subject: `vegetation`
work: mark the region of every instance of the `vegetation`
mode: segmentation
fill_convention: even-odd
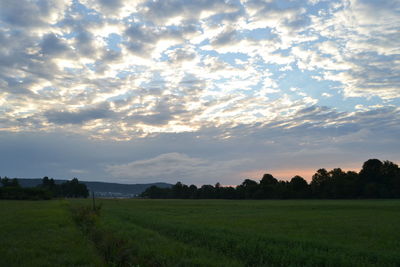
[[[42,180],[42,184],[38,186],[47,190],[51,192],[51,194],[55,197],[62,197],[75,198],[84,197],[84,198],[88,197],[89,193],[89,192],[85,184],[79,182],[78,178],[74,178],[70,181],[67,181],[59,185],[55,184],[54,179],[49,179],[48,177],[44,177]]]
[[[82,234],[72,221],[67,202],[58,200],[48,201],[23,201],[1,200],[0,205],[0,266],[14,267],[15,266],[38,266],[42,267],[65,266],[102,266],[101,258],[97,254],[97,252]]]
[[[205,200],[191,199],[182,200],[126,199],[122,200],[96,199],[97,205],[89,205],[88,200],[71,198],[88,197],[87,187],[75,178],[63,184],[56,184],[52,178],[44,177],[40,186],[33,188],[21,188],[17,179],[1,178],[0,198],[17,199],[21,201],[5,200],[0,201],[0,266],[204,266],[400,266],[400,200],[321,200],[325,198],[394,198],[400,196],[400,171],[398,166],[391,162],[372,159],[365,162],[360,172],[345,172],[340,169],[326,170],[318,169],[309,185],[301,176],[294,176],[290,182],[279,181],[269,174],[265,174],[259,183],[248,178],[237,188],[206,185],[199,188],[178,183],[169,189],[153,187],[145,191],[144,196],[170,198],[229,198],[233,199],[294,198],[298,200],[225,200],[221,199]],[[63,200],[40,201],[53,197],[69,197]],[[34,199],[39,201],[28,201],[22,199]]]
[[[220,266],[400,266],[400,200],[270,200],[266,201],[246,200],[152,200],[148,199],[98,200],[95,209],[88,205],[88,200],[80,199],[36,201],[0,201],[0,217],[7,220],[0,220],[0,266]]]
[[[90,194],[85,184],[79,182],[77,178],[72,179],[71,181],[67,181],[59,185],[55,184],[54,180],[47,177],[42,178],[42,184],[37,187],[24,188],[19,185],[18,178],[10,179],[6,177],[2,179],[0,176],[0,184],[2,185],[0,188],[0,199],[30,200],[47,200],[53,197],[86,197]]]
[[[19,184],[17,179],[10,179],[6,177],[2,179],[0,178],[0,184],[2,185],[0,188],[0,199],[8,199],[29,200],[50,199],[52,195],[48,190],[41,188],[22,188]]]
[[[213,252],[207,249],[189,245],[176,240],[171,239],[161,234],[147,229],[130,222],[129,223],[123,222],[123,218],[118,218],[114,219],[108,216],[99,216],[101,211],[97,208],[94,212],[90,207],[75,203],[73,210],[73,217],[84,233],[92,240],[107,266],[242,266],[239,261]],[[118,203],[107,201],[107,206]],[[126,210],[128,213],[132,210]],[[102,203],[106,202],[102,199]]]
[[[270,174],[264,174],[259,183],[251,179],[247,179],[240,185],[236,187],[222,187],[218,182],[215,186],[209,185],[204,185],[198,188],[194,185],[187,186],[179,182],[170,188],[161,188],[153,186],[144,191],[141,196],[148,198],[167,198],[190,199],[305,199],[309,198],[330,199],[373,198],[400,198],[400,169],[398,165],[389,161],[382,162],[377,159],[370,159],[364,163],[360,172],[349,171],[345,172],[341,168],[336,168],[330,171],[324,169],[320,169],[313,175],[311,183],[309,185],[304,178],[296,175],[289,182],[285,181],[279,181]]]
[[[103,207],[100,222],[104,230],[112,233],[116,236],[123,239],[132,254],[133,263],[142,266],[400,266],[400,200],[274,200],[264,201],[246,200],[242,201],[222,200],[102,200]]]

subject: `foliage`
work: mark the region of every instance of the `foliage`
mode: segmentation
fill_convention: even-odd
[[[7,178],[9,177],[4,177],[3,180],[0,176],[0,184],[4,187],[20,187],[18,180],[18,179],[15,178],[11,179]]]
[[[59,185],[55,184],[54,179],[49,179],[47,176],[42,179],[42,184],[37,187],[25,188],[20,186],[17,178],[11,179],[7,177],[1,178],[0,176],[0,182],[2,186],[0,189],[0,199],[30,200],[46,200],[50,199],[54,197],[76,197],[74,198],[81,197],[87,198],[89,194],[89,192],[85,184],[79,182],[77,178],[73,178],[71,181],[67,181]]]
[[[8,177],[0,178],[0,183],[3,185],[0,188],[0,199],[6,199],[29,200],[45,200],[50,199],[52,195],[49,191],[42,188],[22,188],[19,184],[18,180],[15,178],[10,180]]]
[[[40,187],[50,191],[54,197],[65,197],[72,198],[70,197],[76,198],[81,197],[86,198],[89,196],[89,192],[85,184],[79,182],[78,178],[74,178],[70,181],[67,181],[59,185],[55,183],[54,179],[49,179],[47,176],[42,179],[42,184],[38,186]]]
[[[31,188],[11,187],[0,187],[0,199],[5,199],[26,200],[46,200],[51,199],[51,194],[49,191],[39,188]]]
[[[73,198],[82,197],[86,198],[89,196],[89,192],[85,184],[79,182],[77,178],[73,178],[71,181],[67,181],[63,183],[60,185],[59,194],[64,197],[75,197]]]
[[[188,186],[179,182],[170,188],[161,188],[153,186],[144,191],[141,196],[145,198],[166,198],[189,199],[305,199],[309,198],[332,199],[373,198],[400,198],[400,168],[392,162],[388,161],[381,162],[379,159],[370,159],[364,163],[360,172],[348,171],[346,172],[339,168],[328,171],[323,168],[318,170],[313,176],[310,184],[303,178],[297,175],[292,178],[289,182],[283,181],[279,181],[270,174],[264,174],[260,182],[249,179],[245,179],[242,184],[235,187],[223,187],[218,182],[215,186],[211,185],[204,185],[198,188],[194,185]]]

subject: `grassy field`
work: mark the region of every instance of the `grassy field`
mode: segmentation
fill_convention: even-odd
[[[186,266],[198,264],[220,266],[345,266],[400,266],[400,201],[388,201],[384,200],[362,201],[357,200],[347,201],[320,200],[310,201],[240,201],[218,200],[108,200],[103,202],[102,218],[104,225],[129,240],[138,255],[152,259],[154,264],[167,266],[176,265]]]
[[[47,266],[51,267],[58,266],[102,266],[102,262],[90,241],[87,240],[73,222],[66,202],[62,201],[10,201],[0,200],[0,266],[10,267],[15,266]]]
[[[68,266],[101,265],[98,257],[104,257],[103,253],[114,254],[125,259],[122,263],[127,266],[400,266],[400,200],[339,200],[241,201],[219,200],[97,200],[102,205],[101,214],[98,218],[95,234],[77,230],[79,226],[73,225],[68,206],[89,205],[90,200],[73,200],[66,203],[58,201],[36,202],[20,202],[4,201],[0,202],[0,266]],[[114,245],[101,248],[99,244],[108,242]]]

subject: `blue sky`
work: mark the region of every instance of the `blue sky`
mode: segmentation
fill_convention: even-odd
[[[160,181],[202,184],[207,183],[238,184],[245,178],[259,178],[267,172],[286,180],[299,173],[308,179],[319,167],[357,169],[368,157],[399,162],[400,104],[400,1],[345,0],[337,1],[313,0],[298,1],[230,0],[221,1],[209,0],[190,1],[180,0],[0,0],[0,141],[2,152],[0,163],[1,176],[73,178],[130,183],[140,183]]]

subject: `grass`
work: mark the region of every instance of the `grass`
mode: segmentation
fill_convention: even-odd
[[[193,200],[137,200],[97,200],[102,206],[100,216],[94,218],[84,209],[78,209],[84,218],[87,213],[89,220],[79,220],[80,229],[73,222],[69,206],[76,207],[89,204],[90,200],[69,200],[68,205],[59,201],[0,201],[0,266],[97,266],[103,264],[109,266],[400,266],[400,200],[279,200],[275,201]]]
[[[9,267],[18,266],[84,266],[103,266],[102,262],[91,242],[87,240],[73,222],[65,202],[61,201],[8,201],[2,200],[0,203],[0,266],[5,266]]]
[[[191,200],[102,200],[103,208],[102,220],[105,227],[125,237],[135,249],[135,253],[144,259],[160,258],[155,261],[157,266],[193,266],[200,265],[231,266],[235,265],[244,266],[400,266],[400,201],[376,200],[367,201],[363,200],[267,201]]]

